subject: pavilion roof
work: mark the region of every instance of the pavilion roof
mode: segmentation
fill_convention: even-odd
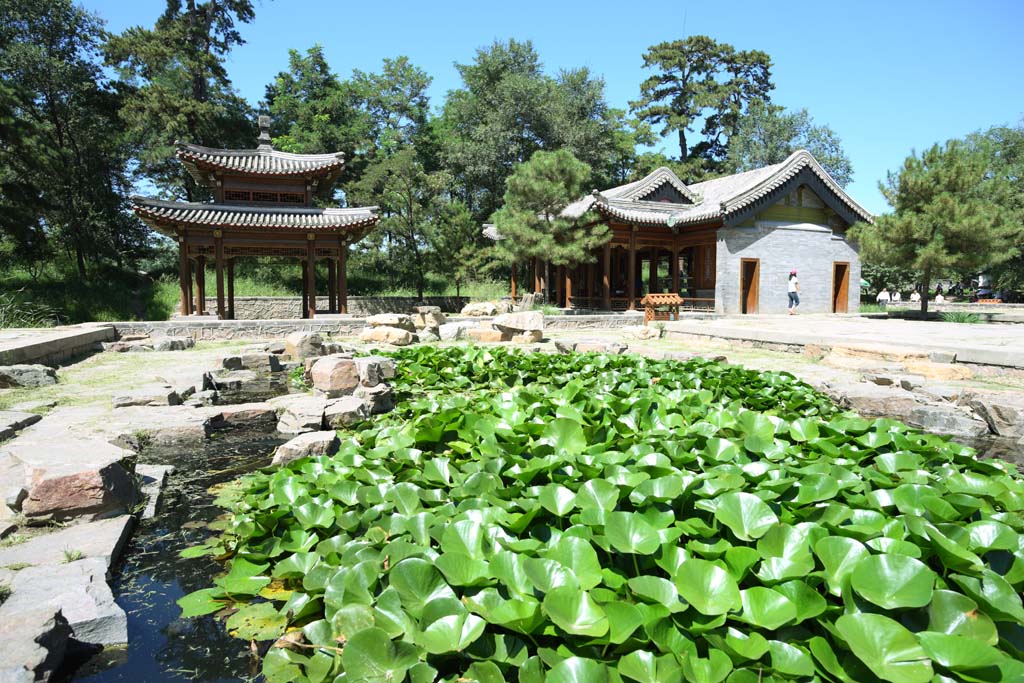
[[[324,154],[296,154],[274,150],[268,145],[246,150],[219,149],[178,142],[176,156],[200,185],[210,187],[215,184],[215,178],[211,178],[211,172],[228,172],[242,175],[268,177],[296,177],[319,178],[328,175],[331,182],[344,167],[344,154],[340,152]]]
[[[235,205],[177,202],[133,195],[132,203],[135,213],[145,222],[156,230],[167,234],[169,228],[179,226],[261,231],[270,230],[289,232],[332,232],[342,229],[354,229],[373,226],[378,222],[377,207],[340,208],[286,207],[258,207],[250,205]]]

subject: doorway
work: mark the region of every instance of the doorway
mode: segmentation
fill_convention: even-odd
[[[833,267],[832,296],[832,313],[844,313],[848,312],[849,275],[849,263],[845,262],[834,262]]]
[[[741,259],[740,306],[741,313],[746,314],[756,314],[758,311],[759,291],[759,259]]]

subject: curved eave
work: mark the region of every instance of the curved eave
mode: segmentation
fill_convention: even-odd
[[[721,218],[721,213],[716,210],[712,210],[697,212],[680,217],[671,227],[668,222],[671,214],[658,211],[647,211],[640,209],[622,209],[599,199],[592,206],[606,219],[611,219],[641,226],[663,227],[669,229],[674,229],[684,226],[702,224],[715,221]]]

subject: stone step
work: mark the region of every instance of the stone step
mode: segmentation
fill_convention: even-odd
[[[35,537],[23,542],[0,549],[0,568],[15,566],[42,566],[64,564],[70,559],[97,559],[102,561],[106,571],[116,562],[129,538],[133,525],[133,518],[127,514],[114,518],[68,526],[58,531]]]

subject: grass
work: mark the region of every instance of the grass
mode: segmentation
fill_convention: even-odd
[[[979,324],[984,322],[982,318],[976,313],[964,311],[946,311],[940,313],[940,319],[944,322],[970,324]]]
[[[81,550],[75,549],[65,549],[62,551],[63,557],[63,563],[67,564],[84,558],[84,554]]]

